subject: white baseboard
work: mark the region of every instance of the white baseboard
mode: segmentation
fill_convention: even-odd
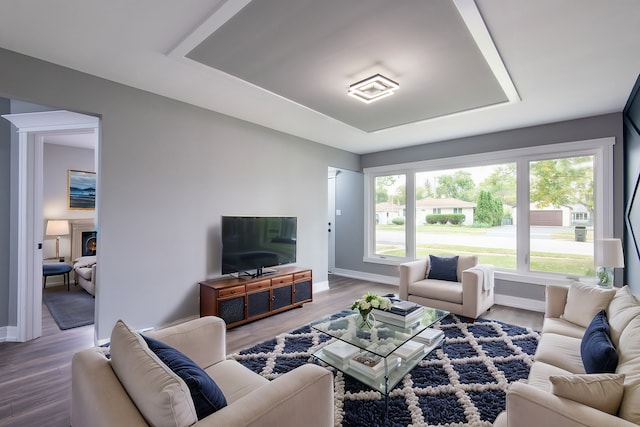
[[[495,296],[495,303],[499,305],[539,312],[545,312],[545,301],[535,300],[524,298],[505,295],[497,294]]]
[[[313,293],[315,293],[324,291],[329,290],[329,282],[327,281],[319,282],[315,282],[314,280],[313,285]]]
[[[7,326],[3,327],[0,327],[0,342],[17,342],[18,340],[18,332],[17,327],[13,326]]]
[[[334,269],[332,273],[341,276],[358,279],[365,280],[392,285],[399,286],[397,277],[388,276],[372,274],[359,271],[355,271],[342,269]]]
[[[545,302],[531,299],[498,294],[497,294],[495,296],[495,303],[499,305],[539,312],[545,312]],[[397,277],[378,275],[356,271],[340,269],[334,269],[333,274],[346,277],[399,286]]]

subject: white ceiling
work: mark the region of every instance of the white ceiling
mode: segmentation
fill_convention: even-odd
[[[446,0],[253,0],[109,0],[0,0],[0,47],[199,106],[314,141],[360,154],[460,137],[621,111],[640,71],[640,3],[636,0]],[[401,84],[398,93],[373,104],[363,104],[345,94],[349,85],[378,71]]]

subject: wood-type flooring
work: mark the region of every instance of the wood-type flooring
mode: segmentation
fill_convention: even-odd
[[[71,357],[75,352],[92,346],[94,341],[94,329],[92,325],[63,331],[59,330],[43,303],[43,333],[40,338],[26,343],[0,342],[0,427],[11,426],[65,427],[70,425],[71,389]],[[319,317],[347,308],[367,291],[382,294],[397,292],[397,286],[388,285],[329,275],[329,291],[314,293],[314,301],[298,308],[250,323],[227,331],[227,355],[270,338],[280,333],[292,330]],[[537,329],[542,328],[543,314],[501,306],[495,306],[483,317]]]

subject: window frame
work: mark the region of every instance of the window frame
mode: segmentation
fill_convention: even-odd
[[[364,168],[365,188],[364,230],[365,234],[363,263],[395,265],[416,259],[415,184],[415,175],[419,172],[464,168],[505,163],[516,163],[517,201],[529,201],[529,163],[533,161],[590,155],[594,156],[594,240],[613,236],[613,148],[615,144],[615,136],[595,139],[536,146],[485,153],[444,158],[401,164]],[[375,178],[379,176],[406,174],[405,257],[376,256],[375,251]],[[525,202],[525,207],[517,210],[516,235],[516,270],[500,269],[496,271],[496,277],[507,280],[543,283],[550,278],[567,277],[563,274],[529,271],[529,232],[530,228],[529,213],[529,204]]]

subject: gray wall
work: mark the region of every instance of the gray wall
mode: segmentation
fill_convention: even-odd
[[[361,159],[362,168],[398,164],[457,156],[536,146],[614,136],[617,143],[614,147],[614,232],[615,236],[622,236],[624,223],[623,166],[622,114],[617,113],[576,120],[568,121],[440,142],[401,149],[363,155]],[[358,239],[364,227],[362,212],[357,212],[358,218],[342,218],[343,221],[349,221],[354,238],[343,235],[340,241],[350,245],[350,250],[343,253],[343,257],[336,259],[336,267],[356,271],[385,276],[398,277],[397,266],[383,265],[363,262],[364,249],[362,241]],[[545,298],[541,286],[523,286],[519,283],[497,281],[496,292],[504,295],[541,300]],[[352,186],[353,198],[363,203],[364,195],[356,195],[357,188]]]
[[[96,304],[96,333],[99,340],[108,338],[114,322],[121,317],[135,328],[159,325],[199,313],[198,281],[220,275],[219,220],[223,214],[293,215],[298,217],[298,265],[312,268],[315,282],[327,281],[327,250],[326,227],[328,166],[354,170],[359,169],[359,156],[273,131],[219,114],[0,49],[0,96],[101,116],[101,140],[99,145],[98,218],[98,278]]]
[[[93,210],[68,209],[68,170],[95,171],[95,159],[94,150],[53,144],[44,144],[43,163],[43,214],[44,222],[42,230],[46,230],[47,219],[92,219],[96,216]],[[55,236],[45,236],[43,242],[43,258],[55,257]],[[65,257],[70,262],[70,235],[60,237],[60,255]],[[62,280],[62,276],[55,276],[50,279],[52,284],[57,279]]]
[[[11,127],[9,122],[4,120],[0,119],[0,329],[4,326],[8,326],[9,314],[9,306],[5,302],[9,300],[10,267],[10,205],[8,202],[10,199],[10,180],[11,158]],[[10,113],[10,100],[0,98],[0,115]]]

